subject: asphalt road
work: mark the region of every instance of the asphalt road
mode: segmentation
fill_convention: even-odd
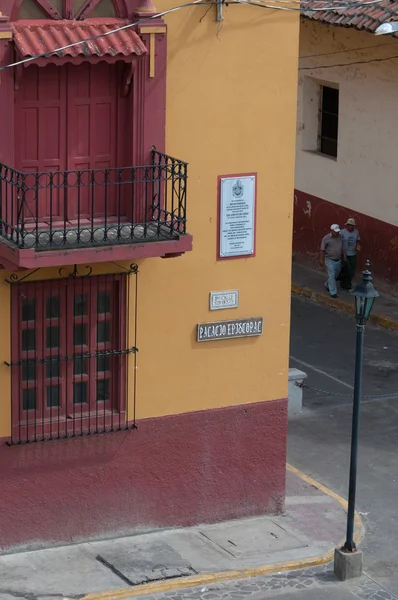
[[[355,322],[352,317],[295,296],[292,300],[291,351],[290,366],[299,368],[307,373],[308,377],[305,383],[314,388],[338,394],[334,396],[318,391],[304,390],[304,409],[302,415],[289,423],[288,461],[342,495],[347,496],[351,424],[352,392],[355,351]],[[398,597],[398,334],[367,324],[365,339],[363,394],[370,397],[363,400],[361,414],[357,506],[365,521],[366,535],[362,545],[366,573],[384,588]],[[393,399],[384,400],[374,396],[391,393],[397,394]]]

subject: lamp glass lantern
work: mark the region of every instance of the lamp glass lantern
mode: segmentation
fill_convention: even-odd
[[[356,320],[358,325],[365,325],[371,313],[375,299],[379,296],[379,294],[372,284],[372,278],[370,270],[370,264],[368,260],[365,269],[362,274],[362,283],[356,285],[353,291],[351,292],[354,297],[355,303],[355,312]]]

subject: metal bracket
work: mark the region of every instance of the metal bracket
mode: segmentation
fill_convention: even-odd
[[[219,22],[223,21],[223,8],[224,0],[222,0],[216,2],[216,21]]]

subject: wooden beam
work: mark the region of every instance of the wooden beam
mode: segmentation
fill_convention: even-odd
[[[150,45],[149,52],[150,50],[149,63],[149,77],[154,79],[155,75],[155,50],[156,38],[154,33],[149,34],[150,40]]]
[[[62,2],[62,6],[63,18],[66,19],[72,19],[73,15],[74,8],[74,4],[73,0],[63,0]]]
[[[55,20],[60,20],[63,18],[62,17],[56,9],[51,3],[49,0],[34,0],[36,4],[40,7],[47,16]]]
[[[77,20],[81,20],[83,19],[99,4],[100,0],[86,0],[86,1],[76,14],[75,13],[74,19]],[[69,0],[64,0],[67,1]]]
[[[165,26],[151,27],[142,26],[139,30],[141,34],[165,34],[167,30]]]

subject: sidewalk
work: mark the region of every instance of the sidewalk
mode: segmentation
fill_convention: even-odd
[[[114,599],[158,593],[180,589],[245,578],[324,564],[332,559],[334,547],[343,541],[346,520],[344,499],[288,465],[287,481],[286,513],[281,516],[258,517],[190,528],[151,532],[146,534],[35,551],[0,556],[0,598],[4,600],[17,597],[36,598],[47,597],[68,599],[77,597],[89,600],[110,598]],[[356,516],[356,541],[363,533],[360,518]]]
[[[297,263],[293,263],[292,268],[292,293],[304,296],[318,302],[350,313],[354,313],[354,301],[352,296],[347,290],[338,289],[338,298],[334,299],[326,292],[324,285],[327,278],[326,274],[321,270],[316,270]],[[380,297],[376,299],[370,319],[374,323],[387,328],[398,331],[398,298],[392,297],[380,291]],[[355,281],[359,279],[359,272]]]

